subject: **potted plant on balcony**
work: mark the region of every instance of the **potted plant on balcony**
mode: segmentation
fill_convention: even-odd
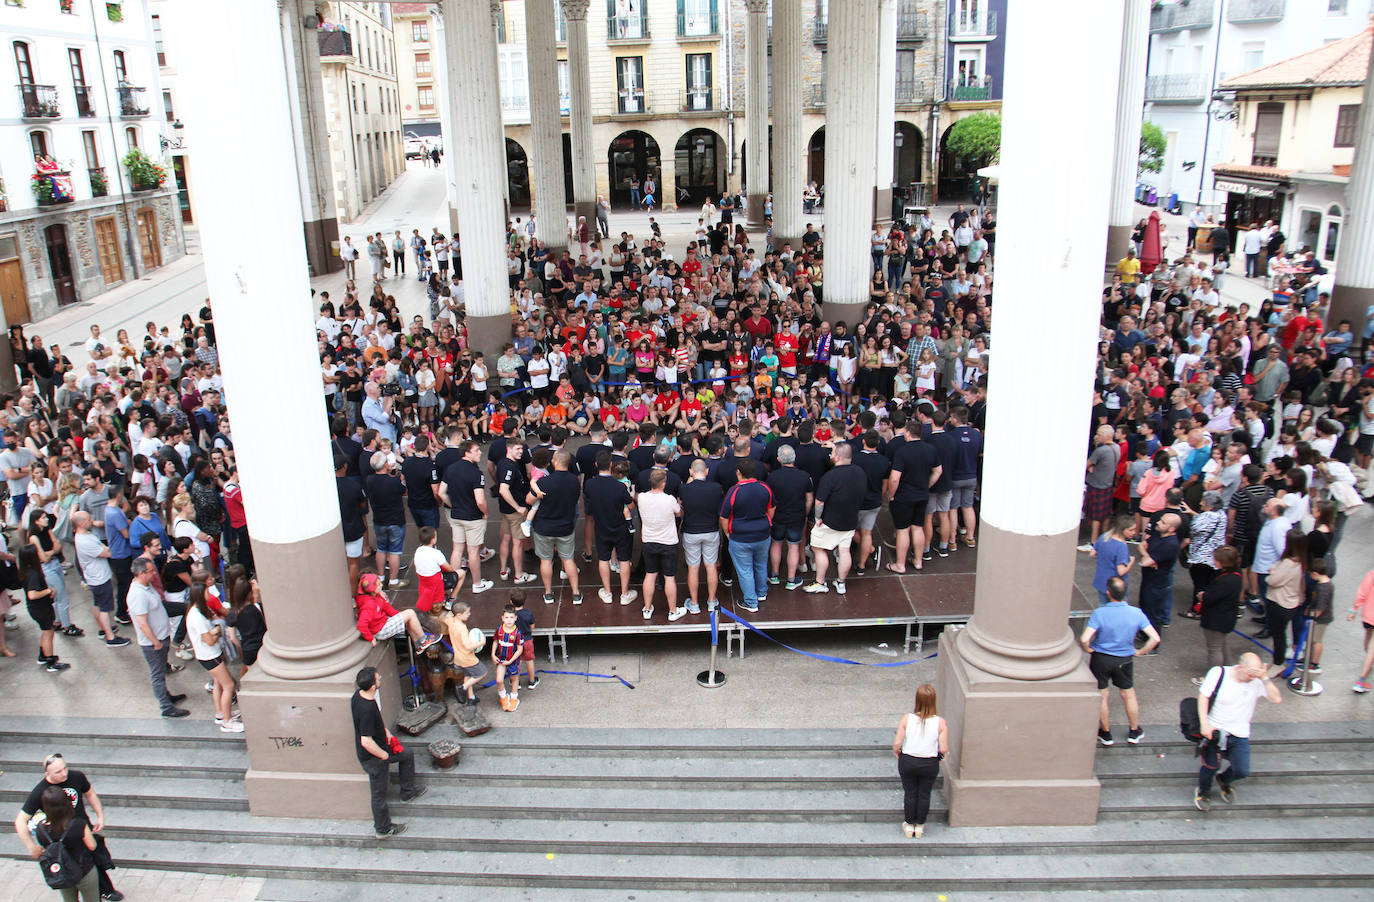
[[[106,177],[103,170],[93,170],[90,174],[90,183],[93,196],[98,197],[105,197],[108,193],[108,185]]]
[[[130,150],[121,161],[129,173],[134,192],[153,190],[162,186],[167,178],[167,169],[150,158],[140,150],[136,148]]]

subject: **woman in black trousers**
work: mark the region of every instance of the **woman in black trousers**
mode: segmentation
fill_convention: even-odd
[[[936,694],[933,686],[927,682],[918,688],[913,712],[902,716],[893,743],[893,750],[898,759],[898,768],[904,791],[904,813],[903,832],[909,838],[921,838],[928,815],[932,790],[939,775],[939,763],[948,750],[948,735],[946,722],[937,715]]]

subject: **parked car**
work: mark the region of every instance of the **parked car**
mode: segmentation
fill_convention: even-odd
[[[406,138],[404,142],[404,153],[406,159],[418,159],[427,153],[427,148],[422,140],[414,138]]]

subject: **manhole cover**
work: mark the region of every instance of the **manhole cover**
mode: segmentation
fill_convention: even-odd
[[[637,653],[622,654],[589,655],[587,673],[618,676],[632,683],[636,683],[640,680],[641,655]],[[600,678],[588,677],[588,683],[599,683],[612,682]]]

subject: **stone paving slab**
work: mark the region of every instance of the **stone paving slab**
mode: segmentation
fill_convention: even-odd
[[[184,900],[188,902],[252,902],[270,897],[259,896],[265,882],[262,878],[206,875],[189,872],[148,870],[129,868],[114,871],[115,885],[130,902],[156,902],[160,900]],[[0,884],[6,902],[53,902],[61,897],[44,883],[36,862],[0,860]]]

